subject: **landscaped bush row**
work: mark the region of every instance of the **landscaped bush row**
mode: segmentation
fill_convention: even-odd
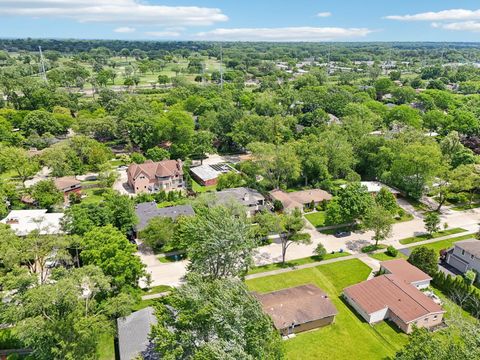
[[[476,318],[480,318],[480,292],[468,283],[461,276],[453,277],[440,271],[438,271],[433,274],[432,284],[440,290],[454,302],[467,312]]]

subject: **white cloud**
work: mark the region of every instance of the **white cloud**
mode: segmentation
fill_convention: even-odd
[[[140,0],[0,0],[0,16],[19,16],[61,18],[70,18],[82,22],[105,22],[139,24],[153,24],[161,26],[206,26],[221,22],[227,21],[228,17],[218,8],[212,8],[192,6],[166,6],[150,4]]]
[[[114,32],[119,33],[132,33],[136,31],[136,29],[131,27],[121,27],[114,29]]]
[[[144,33],[146,34],[146,35],[154,37],[166,38],[173,37],[177,37],[181,35],[181,33],[177,31],[149,31]]]
[[[407,21],[448,21],[471,20],[480,19],[480,10],[451,9],[437,12],[427,12],[415,14],[407,15],[394,15],[386,16],[385,18],[390,20]]]
[[[315,15],[318,17],[319,17],[323,18],[332,16],[332,13],[330,12],[320,12]]]
[[[210,31],[197,33],[196,37],[206,40],[220,40],[243,41],[324,41],[360,37],[364,37],[374,31],[367,28],[351,28],[329,27],[286,27],[284,28],[221,28]]]
[[[432,27],[439,28],[447,30],[457,31],[461,31],[480,32],[480,22],[472,21],[467,21],[463,22],[443,23],[432,23]]]

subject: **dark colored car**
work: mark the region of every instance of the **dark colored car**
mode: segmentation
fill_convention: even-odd
[[[351,235],[351,232],[349,231],[338,231],[333,235],[338,238],[347,237]]]

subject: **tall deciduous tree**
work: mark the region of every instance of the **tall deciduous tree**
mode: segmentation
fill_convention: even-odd
[[[434,250],[424,246],[414,247],[408,259],[408,262],[430,275],[433,275],[438,269],[438,256]]]
[[[363,219],[363,225],[365,228],[374,232],[373,240],[375,241],[375,246],[378,246],[378,242],[386,239],[391,235],[393,222],[392,213],[386,209],[379,205],[375,205],[368,209]]]
[[[53,181],[54,180],[42,180],[37,183],[32,187],[31,192],[32,197],[38,202],[39,207],[44,208],[50,210],[56,205],[62,202],[63,198],[63,194],[57,189]]]
[[[260,304],[248,291],[245,285],[237,279],[219,279],[205,282],[202,278],[189,276],[186,284],[175,290],[156,309],[158,324],[152,327],[152,339],[155,346],[154,351],[163,359],[209,359],[213,360],[234,359],[255,359],[276,360],[283,359],[283,346],[278,333],[274,329],[268,316],[263,312]]]
[[[139,279],[145,275],[144,266],[138,257],[135,255],[136,247],[128,241],[124,234],[110,225],[106,225],[108,226],[95,228],[84,235],[82,244],[83,249],[80,255],[82,260],[85,264],[98,266],[102,269],[104,273],[112,278],[112,284],[117,292],[121,291],[123,287],[137,288]]]
[[[178,238],[186,248],[190,260],[189,271],[200,274],[207,278],[215,279],[241,275],[247,272],[252,262],[252,255],[255,243],[251,226],[247,220],[245,212],[239,213],[230,207],[218,206],[205,209],[192,218],[185,218],[179,225]]]
[[[117,317],[127,315],[132,305],[127,296],[123,295],[102,300],[110,291],[110,285],[107,278],[99,268],[87,266],[79,269],[65,270],[53,275],[54,280],[42,285],[11,289],[16,291],[11,292],[8,299],[4,298],[4,309],[2,320],[16,324],[15,333],[24,345],[32,351],[32,356],[36,359],[42,360],[59,359],[92,359],[97,358],[98,345],[103,334],[113,334],[112,320]]]
[[[34,175],[38,171],[40,167],[38,161],[28,155],[27,151],[21,148],[6,146],[8,147],[0,147],[0,163],[3,169],[10,170],[14,171],[18,176],[24,186],[26,180]]]

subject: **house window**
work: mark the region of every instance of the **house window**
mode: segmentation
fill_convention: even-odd
[[[435,316],[432,318],[437,319],[437,315],[433,315]]]
[[[465,250],[462,250],[462,256],[465,255]]]
[[[472,253],[471,257],[472,261],[474,259],[474,255]]]

